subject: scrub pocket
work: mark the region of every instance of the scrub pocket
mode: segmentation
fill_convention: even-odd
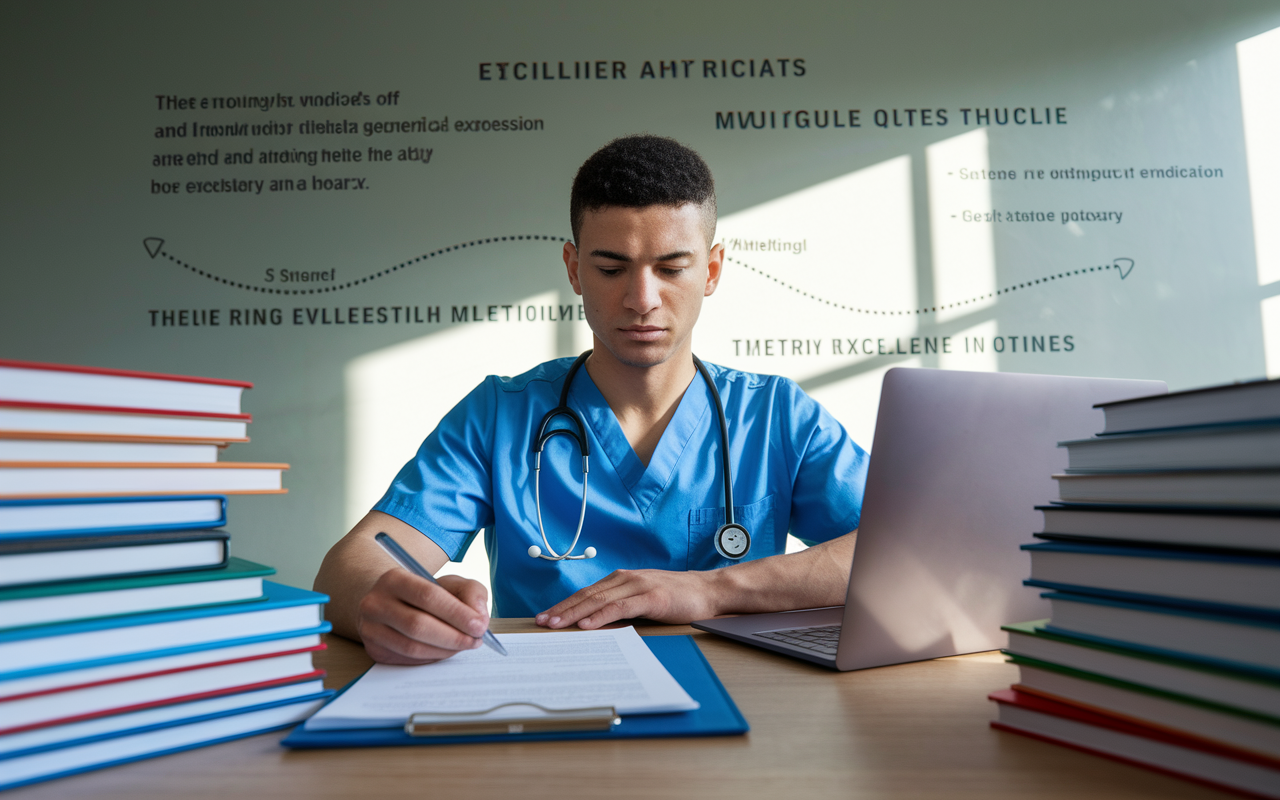
[[[776,546],[774,526],[775,495],[771,494],[759,501],[745,506],[734,506],[735,522],[745,527],[751,536],[751,547],[744,559],[736,560],[723,558],[715,549],[714,534],[725,523],[723,507],[694,509],[689,512],[689,549],[687,561],[687,570],[708,570],[744,561],[776,554],[783,551]]]

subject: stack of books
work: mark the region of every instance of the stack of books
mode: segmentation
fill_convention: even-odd
[[[1009,626],[1008,656],[1021,670],[1018,684],[990,696],[1000,707],[993,726],[1231,790],[1280,798],[1280,380],[1231,385],[1104,404],[1105,429],[1093,439],[1065,442],[1070,468],[1057,477],[1061,502],[1044,508],[1043,543],[1022,546],[1031,556],[1030,585],[1048,590],[1052,619]]]
[[[311,660],[329,626],[322,618],[323,595],[265,581],[274,569],[231,556],[225,524],[228,493],[280,493],[283,465],[218,462],[219,449],[246,440],[247,415],[239,408],[243,382],[0,360],[0,790],[289,726],[307,717],[330,696]]]

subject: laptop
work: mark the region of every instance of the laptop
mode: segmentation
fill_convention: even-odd
[[[693,627],[839,670],[853,670],[996,649],[1006,645],[1001,625],[1049,617],[1048,605],[1036,589],[1021,585],[1030,572],[1030,558],[1018,546],[1032,541],[1040,521],[1035,507],[1058,497],[1053,475],[1066,468],[1066,452],[1056,446],[1059,441],[1089,437],[1103,429],[1103,414],[1094,404],[1167,392],[1164,382],[900,368],[893,368],[884,376],[860,523],[845,605],[835,607],[694,621]]]

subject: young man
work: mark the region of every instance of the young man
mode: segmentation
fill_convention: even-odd
[[[868,459],[837,421],[789,380],[705,365],[726,417],[736,522],[749,530],[750,548],[742,557],[742,537],[722,556],[713,540],[726,515],[721,431],[714,397],[692,353],[692,332],[704,298],[715,292],[724,264],[724,246],[713,244],[716,222],[714,185],[709,168],[696,153],[667,138],[634,135],[611,142],[584,162],[573,183],[570,210],[574,241],[563,246],[569,281],[583,301],[595,348],[573,376],[569,357],[547,362],[516,378],[489,377],[443,419],[371,512],[327,554],[314,585],[333,598],[327,614],[339,634],[362,640],[375,661],[404,664],[429,662],[478,645],[489,620],[486,590],[476,582],[449,575],[437,586],[397,568],[372,539],[386,530],[434,574],[451,558],[461,558],[478,529],[484,528],[498,616],[532,616],[545,628],[595,628],[626,617],[680,623],[719,615],[835,605],[844,602]],[[537,474],[534,449],[543,416],[558,406],[568,376],[567,403],[583,419],[590,459],[587,487],[574,438],[556,434],[545,445]],[[597,556],[559,561],[536,556],[533,545],[563,555],[579,523],[584,488],[588,498],[576,556],[591,547]],[[815,545],[801,553],[783,555],[787,531]],[[564,415],[551,428],[574,427]]]

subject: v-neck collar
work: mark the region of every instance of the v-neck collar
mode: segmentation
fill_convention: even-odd
[[[580,411],[621,481],[632,497],[641,513],[647,516],[648,510],[673,477],[680,460],[710,409],[709,395],[705,383],[696,372],[690,384],[684,392],[674,414],[663,432],[647,467],[635,453],[610,406],[586,370],[580,369],[569,396]]]

